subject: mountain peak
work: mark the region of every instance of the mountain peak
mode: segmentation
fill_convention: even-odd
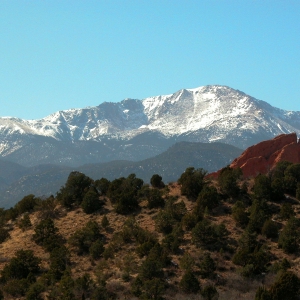
[[[97,106],[80,109],[73,109],[56,112],[42,119],[29,121],[13,118],[0,118],[0,155],[4,156],[7,151],[11,154],[32,142],[32,139],[52,138],[57,141],[90,142],[99,142],[104,139],[128,140],[145,132],[157,132],[168,138],[174,138],[181,140],[199,142],[224,142],[244,149],[250,145],[283,133],[295,132],[300,134],[300,112],[289,112],[273,107],[264,101],[258,100],[238,90],[233,89],[227,86],[217,85],[208,85],[190,89],[182,89],[172,94],[149,97],[142,100],[127,98],[119,102],[104,102]]]

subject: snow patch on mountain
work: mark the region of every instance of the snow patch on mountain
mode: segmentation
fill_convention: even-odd
[[[39,120],[24,120],[16,118],[0,118],[0,155],[20,149],[27,139],[34,137],[43,137],[52,138],[58,141],[100,141],[104,138],[127,140],[148,131],[158,132],[167,137],[185,137],[191,140],[206,142],[218,141],[227,142],[244,148],[254,135],[261,137],[271,138],[282,133],[296,132],[300,134],[300,112],[287,111],[273,107],[269,104],[226,86],[212,85],[189,89],[182,89],[173,94],[156,96],[138,100],[129,98],[117,103],[104,102],[98,106],[79,109],[73,109],[57,112]]]

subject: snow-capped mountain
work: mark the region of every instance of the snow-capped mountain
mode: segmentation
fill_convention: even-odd
[[[25,120],[14,118],[0,118],[0,155],[4,158],[12,160],[26,165],[25,158],[30,156],[34,152],[33,162],[26,164],[42,163],[53,162],[54,156],[63,163],[74,162],[74,152],[84,149],[84,156],[92,156],[98,161],[127,158],[134,160],[145,158],[163,151],[175,141],[182,140],[204,142],[224,142],[241,148],[245,148],[264,139],[268,139],[282,133],[296,132],[299,136],[300,130],[300,112],[287,111],[273,107],[264,101],[258,100],[240,91],[224,86],[213,85],[190,89],[183,89],[173,94],[160,96],[150,97],[143,100],[127,99],[117,103],[109,103],[105,102],[95,107],[62,111],[57,112],[41,120]],[[134,140],[145,140],[139,143],[140,148],[135,146]],[[160,148],[159,141],[165,140],[164,147]],[[97,149],[101,152],[101,157],[96,158]],[[139,151],[144,151],[146,155],[139,157]],[[80,160],[81,153],[77,154],[76,159]],[[36,147],[41,147],[40,155]],[[152,135],[152,138],[142,138],[146,136]]]

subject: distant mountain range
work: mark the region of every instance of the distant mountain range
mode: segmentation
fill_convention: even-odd
[[[98,106],[81,109],[73,109],[57,112],[43,119],[37,120],[24,120],[11,117],[0,117],[0,206],[10,207],[25,195],[32,193],[38,196],[56,193],[65,182],[69,173],[75,169],[81,171],[94,179],[104,177],[111,179],[135,173],[147,183],[155,172],[161,175],[165,181],[175,181],[188,166],[201,167],[210,172],[216,171],[228,164],[246,148],[261,141],[270,139],[280,134],[294,132],[300,135],[300,112],[288,111],[273,107],[267,103],[226,86],[212,85],[191,89],[183,89],[173,94],[147,98],[143,100],[128,99],[115,103],[104,102]]]
[[[251,145],[283,133],[300,132],[300,112],[287,111],[273,107],[264,101],[258,100],[242,92],[225,86],[212,85],[191,89],[183,89],[173,94],[147,98],[143,100],[127,99],[117,103],[103,103],[98,106],[89,108],[60,111],[40,120],[24,120],[10,117],[0,118],[0,158],[29,167],[41,164],[58,164],[73,167],[89,163],[102,163],[114,160],[128,160],[137,161],[152,157],[161,153],[177,142],[183,141],[198,142],[220,142],[230,144],[244,149]]]
[[[110,180],[123,176],[125,177],[134,172],[138,177],[143,179],[145,183],[149,183],[150,179],[153,174],[160,174],[165,182],[176,181],[184,171],[188,167],[192,166],[196,168],[201,167],[209,172],[215,171],[230,163],[235,158],[241,154],[242,150],[230,145],[219,143],[201,143],[181,142],[175,144],[166,151],[154,157],[137,162],[129,161],[115,161],[104,163],[85,165],[75,168],[80,171],[96,180],[104,177]],[[48,196],[57,192],[66,181],[69,174],[73,169],[67,166],[47,165],[41,165],[34,167],[24,167],[15,163],[0,160],[0,207],[8,208],[12,206],[20,200],[26,195],[31,194],[38,196]]]

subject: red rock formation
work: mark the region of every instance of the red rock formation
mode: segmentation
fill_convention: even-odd
[[[271,140],[264,141],[248,148],[236,159],[231,163],[230,167],[235,168],[240,167],[242,170],[245,177],[255,176],[260,173],[266,173],[270,170],[279,162],[284,160],[289,161],[293,163],[300,163],[300,144],[297,140],[297,136],[295,132],[290,134],[283,134],[278,136]]]

